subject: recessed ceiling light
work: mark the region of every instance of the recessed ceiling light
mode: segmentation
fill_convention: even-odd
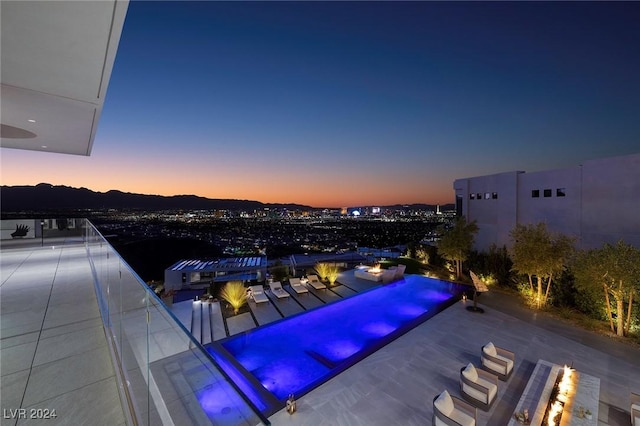
[[[44,145],[41,146],[41,147],[46,149],[48,146]]]
[[[37,121],[33,119],[28,119],[27,121],[31,123],[35,123]]]

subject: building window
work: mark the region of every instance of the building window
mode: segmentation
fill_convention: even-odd
[[[544,197],[551,197],[552,195],[552,190],[550,189],[544,189]]]
[[[556,196],[559,197],[565,197],[566,195],[566,193],[565,188],[557,188],[556,192]]]
[[[492,199],[498,199],[498,194],[497,192],[493,192],[492,195]]]
[[[475,193],[471,193],[470,192],[469,197],[470,200],[474,200],[475,198]]]
[[[484,196],[485,199],[489,199],[491,198],[491,194],[488,192],[486,192]]]
[[[482,199],[482,195],[481,193],[477,193],[476,196],[477,199],[480,200]]]
[[[540,194],[540,191],[538,190],[532,190],[531,194],[532,198],[539,198]]]

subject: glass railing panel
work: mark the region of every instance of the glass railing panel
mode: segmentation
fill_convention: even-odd
[[[268,424],[267,420],[248,400],[217,366],[215,362],[166,307],[87,220],[86,244],[97,281],[96,292],[102,299],[100,303],[104,321],[114,344],[120,373],[128,393],[129,405],[135,413],[136,423],[149,425],[166,424],[199,424],[247,425]]]

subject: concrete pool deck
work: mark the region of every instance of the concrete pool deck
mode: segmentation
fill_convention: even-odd
[[[431,424],[433,398],[446,388],[455,396],[460,396],[458,380],[460,368],[470,362],[479,365],[480,347],[489,341],[514,351],[516,355],[514,373],[508,381],[499,383],[498,400],[488,412],[478,410],[478,425],[503,425],[509,421],[537,361],[542,359],[559,364],[572,364],[579,371],[601,379],[598,425],[630,425],[629,408],[629,392],[640,390],[640,350],[636,347],[559,322],[544,314],[530,311],[519,306],[513,297],[495,292],[490,292],[482,296],[480,305],[486,309],[486,314],[471,313],[465,309],[471,301],[457,303],[299,399],[297,403],[298,411],[292,416],[283,410],[268,418],[273,425],[422,425]]]
[[[515,370],[509,381],[499,383],[498,400],[488,412],[478,410],[478,425],[506,425],[515,408],[537,361],[542,359],[559,364],[573,364],[578,371],[601,379],[598,425],[630,426],[629,405],[629,392],[640,392],[640,348],[572,326],[542,313],[532,311],[521,306],[515,297],[494,291],[482,295],[478,304],[485,308],[486,314],[471,313],[465,309],[472,301],[457,303],[297,400],[298,412],[291,416],[283,410],[268,418],[273,425],[431,425],[432,399],[444,389],[460,397],[458,378],[460,368],[470,362],[479,365],[480,347],[489,341],[512,350],[516,353]],[[341,299],[341,292],[347,295],[368,290],[381,284],[355,278],[351,270],[338,277],[344,291],[310,289],[309,294],[296,295],[287,285],[282,286],[292,294],[287,303],[298,301],[307,309]],[[288,316],[284,310],[276,309],[282,301],[273,298],[269,304],[250,305],[260,325]],[[268,318],[259,314],[256,308],[269,310]],[[312,306],[305,306],[313,299]]]

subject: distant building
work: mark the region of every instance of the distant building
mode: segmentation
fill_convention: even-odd
[[[582,165],[568,168],[528,173],[517,171],[455,180],[454,185],[458,214],[466,217],[468,221],[477,221],[479,229],[475,239],[475,249],[486,250],[493,244],[510,246],[512,242],[509,234],[516,224],[531,224],[545,222],[550,230],[575,237],[577,248],[596,248],[605,243],[614,243],[621,239],[628,243],[640,248],[640,154],[585,161]]]
[[[181,260],[165,270],[164,277],[164,283],[165,289],[170,290],[205,288],[215,282],[238,280],[244,281],[255,280],[261,281],[265,279],[267,270],[267,260],[266,256],[256,256],[252,257],[240,257],[224,258],[213,260]]]

